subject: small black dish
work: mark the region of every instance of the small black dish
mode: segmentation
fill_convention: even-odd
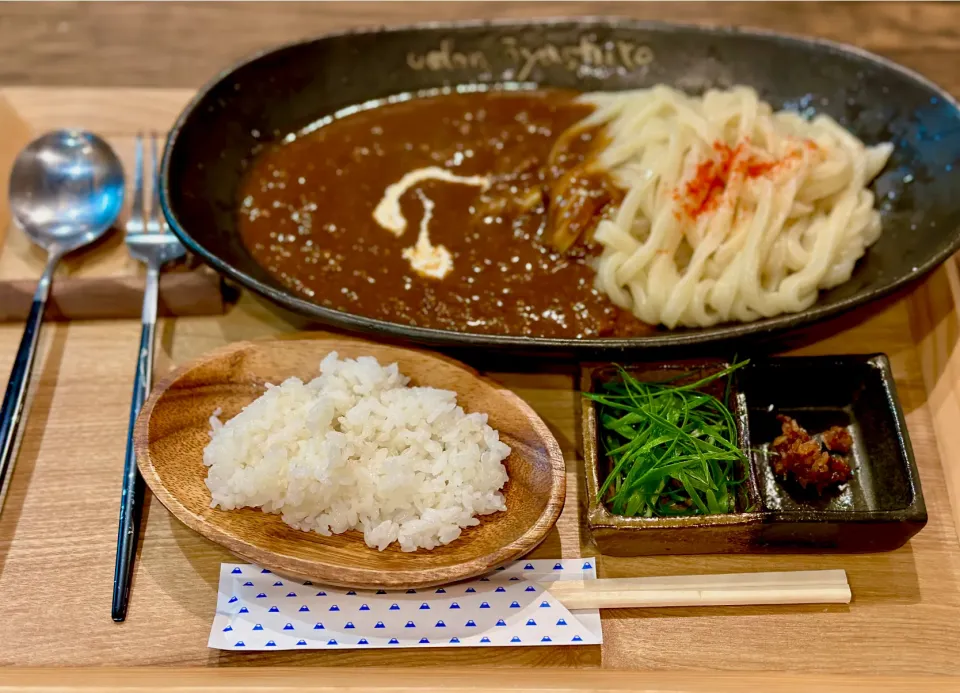
[[[585,470],[582,494],[587,526],[601,553],[623,556],[674,553],[720,553],[805,550],[851,552],[885,551],[899,548],[925,525],[927,517],[912,449],[887,356],[875,355],[770,358],[756,361],[736,373],[733,383],[732,411],[738,423],[738,443],[749,459],[750,473],[733,513],[709,516],[636,518],[616,515],[595,495],[609,468],[598,433],[596,410],[592,401],[582,397],[582,427]],[[854,474],[847,483],[819,492],[773,474],[770,445],[781,432],[778,413],[792,417],[813,436],[835,425],[845,428],[854,440],[849,458]],[[728,365],[720,361],[625,365],[633,376],[646,381],[662,380],[664,375],[688,369],[701,375]],[[594,391],[617,373],[611,365],[582,366],[581,391]]]
[[[785,546],[814,544],[846,551],[877,551],[897,548],[925,525],[927,517],[912,449],[887,356],[871,355],[773,358],[748,365],[738,380],[745,397],[750,431],[752,466],[761,496],[761,505],[770,517],[760,536],[761,542]],[[790,416],[813,435],[836,425],[847,429],[854,442],[849,458],[854,472],[850,481],[820,494],[774,475],[768,446],[781,431],[776,414]]]
[[[581,476],[580,497],[585,500],[585,519],[595,542],[603,554],[625,556],[674,553],[688,554],[747,551],[758,539],[762,515],[757,511],[760,505],[760,493],[755,481],[756,476],[745,463],[736,473],[746,481],[738,487],[734,512],[720,514],[671,517],[630,517],[618,515],[597,497],[600,486],[611,470],[610,459],[605,455],[595,404],[583,397],[581,418],[585,474]],[[622,365],[629,374],[641,382],[671,382],[676,385],[684,385],[720,371],[729,364],[716,360],[691,360],[654,364]],[[599,365],[581,369],[581,391],[599,392],[605,383],[619,377],[619,369],[612,365]],[[729,395],[737,428],[737,445],[742,449],[749,449],[747,413],[733,381]],[[715,381],[701,390],[722,400],[727,396],[725,379]]]

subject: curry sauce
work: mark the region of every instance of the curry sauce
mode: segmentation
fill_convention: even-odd
[[[572,91],[455,93],[390,102],[357,111],[284,142],[268,145],[252,159],[241,186],[239,230],[251,255],[279,281],[308,300],[333,309],[407,325],[473,333],[578,338],[636,335],[653,329],[618,308],[593,287],[595,275],[588,262],[598,250],[590,242],[590,226],[619,201],[619,190],[583,165],[596,143],[597,132],[585,131],[563,144],[562,156],[553,151],[560,134],[589,114],[593,107],[575,102]],[[442,168],[460,178],[488,176],[491,184],[481,187],[443,180],[423,180],[404,193],[398,202],[407,226],[399,235],[386,230],[373,217],[386,189],[411,172],[429,167]],[[427,221],[430,243],[447,251],[453,268],[441,278],[419,274],[409,260]]]

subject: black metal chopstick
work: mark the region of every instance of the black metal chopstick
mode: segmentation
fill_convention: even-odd
[[[183,257],[185,248],[171,232],[160,212],[158,174],[158,138],[155,133],[151,138],[152,197],[148,213],[144,213],[145,184],[143,146],[143,136],[137,135],[135,186],[130,218],[126,226],[126,244],[132,257],[144,263],[147,267],[142,314],[142,331],[130,412],[120,509],[117,553],[113,588],[112,617],[114,621],[124,621],[126,614],[145,489],[137,467],[133,436],[135,423],[141,409],[151,390],[160,269],[166,264]]]
[[[156,294],[153,298],[153,319],[148,325],[145,314],[142,327],[139,355],[130,412],[121,497],[117,548],[112,601],[112,619],[118,622],[125,620],[132,577],[133,564],[139,532],[144,494],[144,482],[137,468],[134,446],[133,429],[140,410],[151,388],[156,304]]]

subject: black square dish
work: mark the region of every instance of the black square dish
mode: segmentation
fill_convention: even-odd
[[[749,459],[749,474],[731,513],[677,517],[628,517],[616,514],[596,493],[610,467],[598,429],[596,408],[592,400],[582,398],[582,427],[584,462],[582,493],[588,529],[601,552],[620,556],[674,553],[712,553],[809,550],[854,552],[892,550],[902,545],[925,525],[927,518],[912,450],[887,357],[880,355],[769,358],[751,362],[733,378],[730,408],[737,422],[738,444]],[[853,474],[847,482],[826,487],[821,492],[773,474],[771,443],[782,433],[778,413],[793,418],[815,437],[835,425],[847,430],[853,442],[847,458]],[[623,365],[638,380],[655,383],[688,371],[694,379],[728,365],[723,362],[684,362]],[[581,391],[595,392],[618,373],[615,366],[600,364],[581,367]]]
[[[815,545],[849,551],[887,550],[900,546],[926,523],[927,517],[913,454],[888,360],[882,355],[771,358],[751,364],[740,373],[739,384],[748,415],[751,458],[764,512],[770,515],[760,536],[761,542],[779,545]],[[773,474],[770,445],[782,431],[776,415],[787,415],[814,435],[836,426],[846,429],[854,443],[849,458],[853,474],[848,482],[819,492]]]

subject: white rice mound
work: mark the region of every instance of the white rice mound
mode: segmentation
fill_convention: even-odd
[[[265,393],[224,424],[218,419],[219,409],[211,417],[210,443],[204,448],[204,464],[209,467],[206,483],[212,495],[211,506],[227,510],[248,506],[262,508],[264,512],[281,514],[284,522],[303,531],[313,530],[325,536],[355,529],[363,532],[367,545],[382,550],[396,540],[403,551],[431,549],[458,539],[463,528],[479,524],[477,517],[507,509],[501,490],[509,478],[502,462],[511,452],[481,412],[466,414],[456,401],[456,392],[426,387],[411,387],[395,363],[383,368],[374,357],[340,360],[335,351],[321,361],[319,377],[307,383],[291,377],[278,386],[268,385]]]

